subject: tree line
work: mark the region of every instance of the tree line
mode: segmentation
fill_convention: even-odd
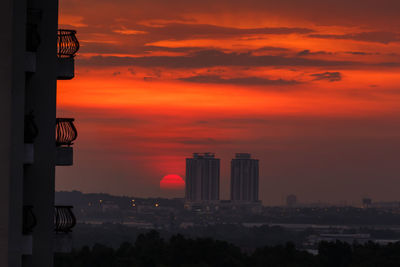
[[[55,254],[55,267],[178,267],[238,267],[242,266],[261,267],[362,267],[383,267],[400,267],[400,243],[381,245],[371,242],[364,244],[350,244],[338,241],[334,242],[321,242],[318,247],[318,254],[314,255],[305,251],[296,249],[295,245],[289,242],[284,245],[268,246],[262,247],[250,252],[244,250],[230,243],[209,238],[187,238],[179,234],[173,236],[167,240],[163,239],[156,230],[139,235],[134,243],[123,243],[116,249],[100,244],[96,244],[91,247],[86,246],[67,254]]]

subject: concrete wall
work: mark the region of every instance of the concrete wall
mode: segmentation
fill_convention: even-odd
[[[0,123],[1,127],[0,138],[0,201],[1,205],[0,228],[0,266],[13,266],[17,267],[21,266],[22,216],[23,207],[22,202],[23,165],[22,161],[24,148],[23,143],[25,83],[25,75],[24,71],[25,59],[25,22],[26,16],[25,1],[3,0],[0,5],[0,22],[1,28],[0,57]]]
[[[13,26],[13,54],[12,77],[13,81],[12,92],[12,117],[11,128],[12,132],[11,141],[12,146],[11,151],[11,175],[9,191],[10,195],[9,213],[10,217],[9,236],[9,266],[22,266],[22,233],[23,193],[23,185],[24,175],[23,170],[24,148],[24,120],[25,110],[24,106],[25,100],[25,79],[26,27],[26,0],[14,0],[13,15],[14,13]]]
[[[56,153],[55,140],[56,106],[56,88],[57,82],[56,78],[57,62],[57,39],[58,17],[58,2],[54,0],[32,0],[32,6],[29,7],[42,10],[42,18],[38,28],[41,38],[41,42],[36,55],[36,72],[31,76],[27,82],[26,96],[26,109],[34,111],[35,119],[39,132],[38,136],[34,141],[35,162],[25,170],[24,199],[26,205],[32,205],[37,218],[37,225],[34,230],[33,235],[33,245],[32,266],[39,267],[53,267],[54,219],[54,199],[55,177],[55,157]]]
[[[55,138],[56,110],[56,104],[57,78],[56,72],[57,68],[57,39],[58,17],[58,2],[53,0],[32,0],[32,8],[40,9],[42,12],[42,18],[38,28],[41,38],[41,42],[36,54],[36,71],[27,82],[26,99],[26,109],[34,111],[35,119],[39,132],[39,134],[34,142],[35,160],[34,164],[28,167],[25,172],[24,196],[26,205],[32,205],[37,218],[37,225],[34,230],[33,235],[33,245],[32,266],[39,267],[53,267],[54,219],[54,199],[55,177],[55,157],[56,153]]]
[[[26,17],[28,4],[26,0],[1,0],[0,5],[0,67],[0,196],[1,213],[0,218],[0,266],[10,266],[15,267],[26,266],[53,267],[53,228],[55,169],[55,129],[56,107],[56,82],[58,7],[58,2],[53,0],[29,0],[29,8],[42,9],[42,19],[39,29],[41,37],[41,43],[36,54],[36,73],[27,75],[25,71],[26,51]],[[39,135],[34,143],[35,162],[29,166],[23,166],[24,150],[24,115],[33,109],[39,131]],[[38,222],[33,235],[33,256],[22,256],[22,214],[24,205],[32,205]]]
[[[1,207],[0,222],[0,267],[6,266],[17,267],[26,266],[53,267],[54,219],[55,156],[56,85],[57,55],[58,0],[11,0],[0,0],[0,7],[0,164],[0,203]],[[42,18],[39,28],[41,43],[36,54],[36,72],[32,74],[25,73],[26,57],[26,16],[28,7],[42,10]],[[24,165],[24,117],[30,110],[34,111],[35,120],[39,130],[39,135],[34,142],[34,161],[32,165]],[[31,256],[22,255],[23,238],[22,231],[23,205],[32,205],[37,219],[37,225],[34,230],[32,241],[33,248]]]
[[[8,266],[8,226],[9,196],[8,192],[10,176],[11,122],[11,93],[12,83],[11,76],[12,72],[10,67],[12,63],[12,55],[10,52],[12,49],[12,10],[13,6],[12,0],[2,0],[0,3],[0,30],[2,34],[0,41],[0,125],[2,126],[0,132],[0,208],[1,212],[0,221],[0,266]]]

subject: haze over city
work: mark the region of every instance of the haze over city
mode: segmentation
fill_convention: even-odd
[[[295,194],[304,202],[358,201],[367,196],[377,200],[398,200],[400,165],[398,161],[400,154],[400,36],[399,1],[334,1],[261,1],[125,1],[61,0],[59,28],[76,28],[81,46],[76,62],[75,80],[58,82],[58,116],[73,117],[80,136],[75,142],[74,166],[57,168],[56,190],[75,190],[147,197],[183,197],[184,190],[160,190],[160,180],[166,175],[175,174],[185,178],[185,159],[195,152],[214,152],[221,161],[221,199],[229,199],[230,161],[238,151],[251,153],[260,163],[260,198],[265,205],[282,204],[287,194]]]

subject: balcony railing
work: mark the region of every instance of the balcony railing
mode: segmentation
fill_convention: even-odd
[[[55,206],[55,215],[54,219],[55,227],[55,232],[58,233],[66,233],[71,232],[72,228],[76,225],[76,218],[73,213],[72,210],[73,206]]]
[[[76,37],[76,31],[74,30],[59,29],[58,32],[58,57],[61,58],[71,58],[75,57],[76,54],[80,47],[78,39]]]
[[[56,121],[56,145],[57,147],[62,146],[71,146],[73,141],[76,140],[78,134],[73,122],[74,122],[74,118],[57,118]]]
[[[25,115],[24,128],[24,143],[27,143],[32,144],[37,136],[38,136],[38,128],[35,122],[35,118],[34,117],[33,112],[32,110],[29,114]]]
[[[42,16],[42,11],[39,9],[28,8],[27,11],[27,15],[26,36],[26,47],[27,51],[34,52],[36,52],[41,42],[41,37],[38,30],[38,26],[41,20]]]
[[[32,233],[35,226],[36,226],[37,222],[36,218],[33,212],[33,206],[24,206],[23,209],[23,233],[24,235],[28,235]]]

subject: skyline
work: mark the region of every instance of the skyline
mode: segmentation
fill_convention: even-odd
[[[230,177],[229,162],[237,152],[249,152],[260,160],[260,199],[266,204],[281,203],[283,197],[293,193],[306,202],[343,200],[356,201],[367,195],[377,200],[397,200],[400,171],[397,160],[400,149],[400,34],[398,30],[400,23],[396,10],[400,9],[399,1],[363,1],[362,5],[356,2],[334,1],[257,1],[205,1],[199,2],[163,1],[89,1],[65,0],[60,2],[60,27],[76,28],[82,48],[76,60],[76,76],[74,80],[58,83],[58,115],[74,118],[80,136],[75,143],[75,166],[57,170],[56,182],[57,190],[73,190],[144,196],[169,196],[159,188],[161,178],[171,173],[184,177],[186,157],[197,151],[215,151],[221,160],[221,198],[228,199]]]

